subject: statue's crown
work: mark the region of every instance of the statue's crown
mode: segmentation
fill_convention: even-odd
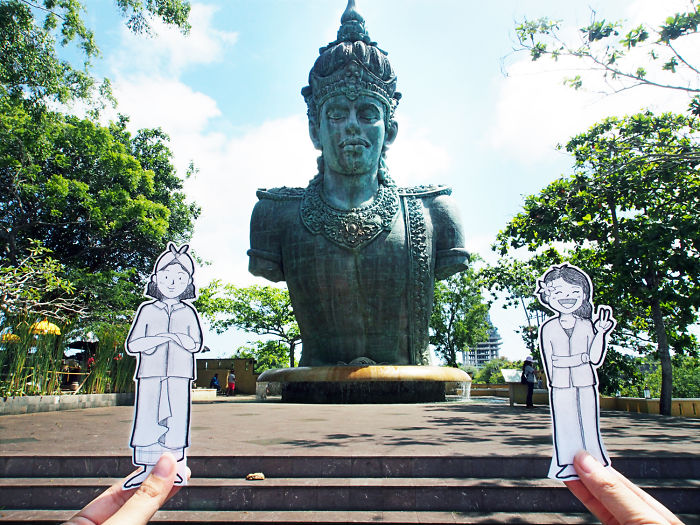
[[[387,57],[387,53],[379,48],[370,38],[365,28],[364,18],[356,11],[355,0],[348,0],[348,4],[341,18],[341,25],[337,34],[337,39],[319,50],[320,54],[309,74],[309,85],[301,90],[307,104],[309,119],[316,122],[318,111],[326,100],[335,95],[342,94],[353,100],[364,94],[372,96],[383,102],[387,108],[387,117],[392,118],[401,95],[396,89],[396,76]]]

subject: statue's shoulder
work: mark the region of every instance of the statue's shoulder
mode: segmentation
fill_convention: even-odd
[[[300,201],[306,188],[294,187],[279,187],[267,189],[261,188],[256,191],[256,195],[259,200],[286,201]]]
[[[422,185],[418,186],[399,188],[398,192],[401,196],[423,198],[431,198],[443,195],[451,195],[451,188],[443,185]]]

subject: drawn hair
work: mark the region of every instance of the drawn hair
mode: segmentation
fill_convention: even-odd
[[[160,301],[162,301],[165,297],[158,288],[157,283],[150,279],[148,283],[145,295],[152,297]],[[193,282],[190,282],[183,292],[177,299],[181,301],[185,299],[193,299],[196,297],[195,288]],[[174,265],[180,266],[186,273],[192,277],[191,273],[181,264],[177,261],[174,261],[163,268],[160,269],[162,270]],[[154,273],[151,277],[155,276],[155,271]]]
[[[572,314],[583,319],[592,319],[593,308],[591,302],[592,292],[588,276],[577,268],[565,263],[560,266],[554,266],[546,273],[542,279],[542,283],[550,283],[559,278],[563,279],[566,283],[578,286],[582,288],[584,296],[581,306]],[[549,303],[547,294],[545,289],[541,287],[539,294],[540,299],[543,304],[548,305]]]

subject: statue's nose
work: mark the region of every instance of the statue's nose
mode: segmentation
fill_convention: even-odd
[[[359,124],[357,116],[354,112],[350,112],[346,121],[346,131],[356,133],[360,130]]]

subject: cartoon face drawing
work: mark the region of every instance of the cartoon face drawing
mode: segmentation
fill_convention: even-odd
[[[579,309],[583,302],[584,298],[584,292],[582,287],[568,282],[562,278],[558,278],[550,283],[547,288],[549,291],[548,297],[549,305],[551,309],[563,314],[572,313]]]
[[[188,286],[193,281],[188,272],[180,264],[171,264],[165,268],[156,272],[152,278],[157,285],[158,289],[165,298],[171,299],[175,299],[181,296]]]

